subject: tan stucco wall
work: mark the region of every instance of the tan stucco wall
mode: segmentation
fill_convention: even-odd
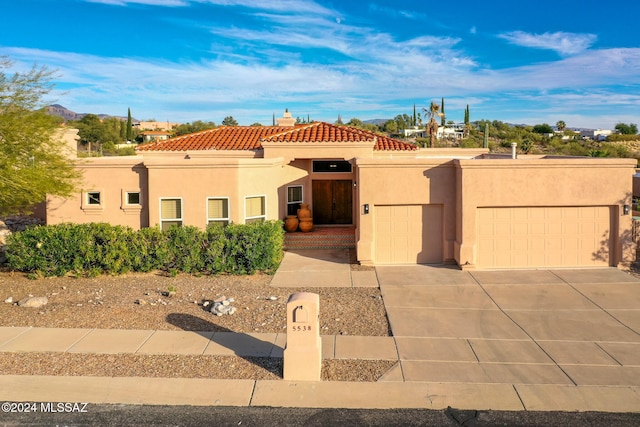
[[[457,197],[455,258],[459,265],[474,266],[477,260],[476,223],[476,212],[478,207],[525,206],[608,206],[612,208],[613,218],[611,226],[612,234],[612,251],[609,255],[611,265],[615,266],[622,262],[627,263],[633,260],[635,255],[631,237],[631,215],[622,215],[622,205],[631,205],[632,177],[636,163],[633,159],[548,158],[520,159],[498,159],[454,160],[456,171],[456,191]]]
[[[282,167],[282,159],[219,159],[211,158],[169,159],[156,158],[145,161],[149,176],[149,222],[152,227],[160,223],[160,198],[182,197],[184,213],[184,225],[191,225],[204,228],[207,222],[206,201],[207,197],[229,197],[230,221],[237,223],[245,223],[245,197],[256,196],[266,196],[266,219],[275,219],[279,218],[278,205],[278,186],[281,181]]]
[[[66,222],[80,223],[99,222],[130,226],[135,229],[147,226],[147,204],[145,198],[147,191],[147,177],[146,170],[142,164],[142,157],[136,156],[125,156],[121,157],[110,157],[79,159],[76,164],[82,175],[82,180],[77,192],[71,197],[66,199],[56,198],[48,198],[46,220],[47,224],[54,224]],[[122,191],[141,191],[142,205],[141,209],[128,208],[122,204]],[[100,191],[102,196],[102,207],[94,209],[83,209],[83,199],[86,191]]]
[[[374,216],[375,205],[420,204],[439,204],[443,206],[443,261],[453,260],[454,256],[456,199],[455,201],[455,168],[450,159],[357,159],[357,183],[359,190],[359,197],[356,215],[359,220],[357,249],[359,261],[365,264],[372,264],[375,259],[375,249]],[[365,204],[369,205],[369,214],[365,214],[363,208]]]
[[[474,268],[477,260],[476,224],[477,208],[482,207],[576,206],[609,206],[614,217],[611,224],[612,244],[609,255],[611,266],[631,262],[635,256],[635,250],[631,237],[631,215],[622,215],[622,205],[631,205],[632,179],[636,162],[630,159],[548,158],[527,158],[522,156],[518,159],[459,159],[433,158],[401,159],[395,158],[357,159],[357,180],[359,188],[357,249],[359,262],[370,265],[375,259],[375,205],[418,204],[439,204],[443,206],[443,261],[451,260],[466,268]],[[370,206],[369,215],[363,212],[364,203]]]
[[[329,142],[311,143],[263,142],[262,145],[264,149],[263,154],[264,158],[282,158],[285,164],[295,159],[339,159],[350,160],[356,158],[364,158],[373,156],[374,141],[368,142]]]

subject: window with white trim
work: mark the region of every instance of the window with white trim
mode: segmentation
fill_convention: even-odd
[[[300,207],[303,200],[303,185],[298,185],[294,186],[287,186],[287,215],[297,215],[297,211]]]
[[[93,189],[89,191],[82,191],[81,198],[81,209],[87,213],[98,213],[103,212],[105,200],[104,199],[104,191],[101,189]]]
[[[178,198],[162,198],[160,201],[160,226],[162,230],[166,230],[173,225],[183,226],[182,199]]]
[[[99,206],[102,204],[101,201],[101,192],[97,191],[91,191],[86,193],[86,204],[89,206]]]
[[[247,224],[257,222],[263,222],[266,218],[266,196],[251,196],[245,198],[245,223]]]
[[[133,206],[137,206],[141,205],[141,199],[140,192],[138,191],[127,191],[125,197],[125,201],[126,205]]]
[[[230,221],[229,218],[229,198],[207,198],[207,224],[217,223],[224,225],[228,225]]]

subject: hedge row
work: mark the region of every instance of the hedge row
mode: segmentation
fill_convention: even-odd
[[[284,234],[281,221],[266,221],[258,223],[247,224],[213,225],[204,230],[191,226],[179,227],[175,226],[165,231],[155,228],[146,228],[135,231],[129,227],[109,225],[105,223],[75,224],[66,223],[57,225],[33,227],[9,236],[6,249],[7,263],[11,269],[40,276],[63,276],[70,273],[79,276],[96,276],[102,274],[120,274],[128,272],[147,272],[155,270],[163,270],[175,275],[180,272],[193,273],[211,273],[252,274],[258,271],[274,273],[282,258]]]

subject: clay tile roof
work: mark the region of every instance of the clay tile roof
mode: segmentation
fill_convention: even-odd
[[[343,126],[339,126],[323,122],[316,122],[309,124],[292,127],[262,126],[236,126],[230,127],[224,126],[162,141],[137,146],[137,151],[186,151],[209,150],[255,150],[263,148],[261,142],[293,142],[297,143],[348,142],[363,142],[377,140],[373,150],[384,151],[388,150],[401,151],[409,151],[418,149],[414,145],[358,128]]]

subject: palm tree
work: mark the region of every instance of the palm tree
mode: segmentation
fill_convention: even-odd
[[[566,123],[563,121],[561,120],[556,123],[557,130],[561,132],[565,130],[566,126]]]
[[[437,138],[438,124],[436,120],[436,116],[441,117],[444,115],[439,112],[440,106],[436,103],[432,101],[429,110],[422,108],[429,120],[426,126],[427,133],[429,134],[429,147],[433,149],[435,141]]]

